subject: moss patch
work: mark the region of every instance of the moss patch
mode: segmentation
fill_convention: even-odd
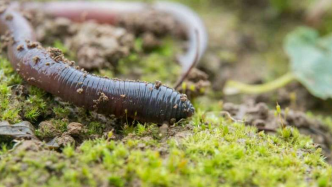
[[[69,186],[98,186],[102,185],[117,186],[220,186],[276,186],[280,185],[293,186],[331,186],[332,167],[325,163],[320,150],[315,147],[310,138],[301,136],[296,129],[286,128],[274,136],[256,132],[255,128],[246,127],[242,124],[236,124],[215,116],[204,119],[196,116],[191,123],[195,126],[186,136],[180,136],[180,132],[166,140],[162,140],[146,136],[140,137],[144,131],[141,126],[136,127],[135,131],[127,138],[120,141],[109,141],[102,139],[86,141],[76,149],[69,146],[65,148],[62,153],[58,153],[44,150],[39,152],[25,151],[10,153],[3,149],[0,165],[0,173],[2,185],[6,186],[10,185],[35,186],[41,185],[54,186],[64,185]]]

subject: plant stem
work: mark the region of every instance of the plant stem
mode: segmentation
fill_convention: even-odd
[[[259,85],[251,85],[232,80],[228,81],[224,90],[225,95],[231,95],[243,93],[244,94],[259,94],[269,92],[285,86],[295,80],[296,80],[295,76],[290,72],[286,74],[275,80],[274,81]]]

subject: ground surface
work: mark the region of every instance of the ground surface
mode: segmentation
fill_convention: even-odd
[[[288,60],[282,48],[284,38],[287,33],[304,23],[304,14],[311,1],[300,6],[294,1],[270,0],[272,1],[211,1],[193,0],[184,2],[195,9],[202,15],[210,34],[210,43],[207,53],[198,68],[180,89],[191,96],[197,111],[194,117],[171,126],[165,125],[129,123],[126,119],[116,119],[73,106],[37,88],[28,85],[15,73],[3,52],[0,58],[0,129],[9,124],[23,124],[23,128],[32,125],[34,136],[31,141],[13,140],[13,136],[1,136],[0,167],[0,186],[221,186],[332,186],[332,168],[329,164],[332,140],[331,100],[324,101],[314,98],[302,85],[295,83],[273,92],[257,95],[225,96],[221,92],[227,77],[249,83],[260,83],[273,80],[288,71]],[[161,32],[147,23],[142,25],[143,29],[126,29],[93,23],[75,24],[67,20],[50,18],[37,14],[33,20],[39,39],[44,46],[60,47],[67,57],[91,72],[104,76],[145,80],[150,81],[160,80],[164,83],[173,85],[181,69],[175,62],[176,53],[183,47],[183,36],[177,32]],[[332,32],[329,20],[316,27],[322,33]],[[165,28],[169,27],[168,22],[157,26]],[[129,17],[126,23],[134,24]],[[175,42],[170,35],[177,38]]]

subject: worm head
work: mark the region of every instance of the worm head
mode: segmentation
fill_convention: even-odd
[[[195,108],[194,107],[189,100],[185,102],[187,103],[186,104],[188,108],[187,109],[187,116],[185,117],[190,117],[194,115],[195,111]]]

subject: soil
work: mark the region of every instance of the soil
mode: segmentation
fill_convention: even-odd
[[[139,15],[131,14],[121,17],[117,26],[113,26],[104,24],[99,24],[93,21],[89,21],[82,23],[75,23],[68,19],[64,18],[53,18],[46,15],[41,12],[36,11],[31,13],[34,18],[32,23],[36,29],[37,39],[46,46],[52,46],[55,42],[60,41],[64,44],[66,48],[71,50],[68,55],[75,56],[76,65],[88,70],[93,70],[103,68],[115,68],[119,60],[129,55],[134,49],[134,45],[135,37],[141,37],[143,42],[143,48],[147,50],[154,49],[162,45],[161,39],[167,35],[171,35],[175,37],[185,39],[183,30],[175,20],[169,15],[151,10]]]
[[[189,73],[188,77],[185,80],[185,86],[180,87],[178,90],[179,92],[184,93],[190,98],[194,98],[200,96],[205,95],[205,90],[211,87],[211,83],[208,78],[210,77],[203,71],[196,68],[195,68]]]
[[[255,102],[248,102],[247,104],[237,105],[230,103],[224,103],[224,111],[228,112],[230,115],[229,117],[235,120],[243,121],[247,125],[254,126],[258,128],[258,130],[265,131],[268,133],[275,133],[281,128],[288,126],[296,127],[301,133],[309,136],[313,139],[314,143],[322,148],[327,159],[332,164],[332,156],[331,152],[332,140],[332,133],[330,128],[317,119],[309,118],[305,113],[301,112],[292,110],[286,110],[281,111],[280,115],[276,114],[276,110],[270,110],[268,106],[264,103],[255,104]]]

